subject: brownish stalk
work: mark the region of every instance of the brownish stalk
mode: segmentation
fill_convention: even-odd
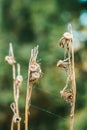
[[[25,130],[28,130],[28,126],[29,116],[28,118],[29,114],[30,103],[32,91],[32,83],[31,85],[29,79],[30,81],[30,62],[29,62],[28,75],[27,83],[27,87],[26,100],[25,113]]]
[[[30,105],[32,90],[32,88],[33,84],[37,83],[41,75],[41,70],[40,65],[36,62],[38,51],[38,46],[36,47],[35,48],[31,50],[31,55],[29,63],[28,72],[27,87],[26,97],[25,112],[25,130],[28,130],[29,117],[30,111],[29,113]]]
[[[74,113],[75,107],[76,93],[76,87],[75,78],[75,74],[74,61],[74,42],[72,40],[72,71],[71,78],[72,92],[73,96],[72,97],[72,102],[70,116],[70,130],[73,130],[74,122]]]
[[[63,69],[67,72],[68,72],[66,84],[62,90],[60,92],[62,98],[69,103],[70,103],[71,108],[70,111],[70,130],[73,130],[74,122],[74,116],[75,106],[76,94],[76,90],[75,75],[74,60],[74,44],[73,39],[72,28],[70,24],[69,23],[68,30],[69,28],[69,32],[65,32],[59,42],[59,44],[62,48],[66,49],[68,54],[68,58],[63,60],[59,60],[57,64],[57,66]],[[68,82],[70,82],[70,87],[68,86]]]
[[[11,42],[9,45],[9,55],[5,57],[5,59],[9,65],[10,64],[12,66],[12,70],[13,80],[13,91],[14,101],[11,105],[11,108],[13,112],[13,115],[11,125],[11,130],[15,129],[14,128],[14,123],[17,123],[17,130],[20,130],[20,124],[21,118],[19,116],[18,102],[19,96],[19,90],[22,84],[23,79],[22,76],[21,74],[20,76],[20,64],[17,64],[17,70],[18,74],[16,77],[16,68],[15,70],[16,66],[15,68],[16,64],[15,65],[16,62],[14,56],[12,44]]]
[[[15,129],[14,128],[14,122],[12,117],[11,126],[11,130]]]
[[[14,81],[15,87],[13,88],[16,88],[15,93],[15,101],[16,113],[19,118],[19,111],[18,106],[19,94],[20,85],[17,83],[16,82],[17,82],[15,78],[15,82]],[[17,67],[18,71],[17,69],[18,73],[18,76],[20,76],[20,64],[17,64]],[[17,130],[20,130],[20,119],[17,123]]]
[[[70,72],[71,88],[72,88],[72,101],[70,113],[70,130],[73,130],[74,124],[74,114],[75,108],[76,94],[76,86],[75,77],[75,73],[74,60],[74,44],[73,40],[72,27],[71,25],[68,25],[69,32],[70,32],[72,36],[71,47],[71,54],[72,56],[71,55],[72,59],[71,63],[72,61]]]
[[[16,77],[15,70],[15,64],[13,62],[12,66],[12,70],[13,80],[13,90],[14,100],[16,98],[15,95],[15,81]],[[14,56],[12,44],[10,42],[9,47],[9,54],[12,58],[13,60],[14,58]],[[14,121],[12,116],[11,129],[12,130],[14,130]]]
[[[17,72],[18,72],[18,74],[17,77],[16,76],[15,64],[12,64],[12,73],[13,73],[13,92],[14,92],[14,102],[15,102],[15,108],[14,109],[15,109],[15,111],[14,114],[16,114],[17,117],[14,117],[15,118],[15,121],[17,123],[17,130],[20,130],[20,118],[19,118],[18,100],[19,100],[19,89],[20,89],[20,86],[21,85],[20,82],[22,82],[22,80],[20,81],[18,78],[20,78],[20,76],[21,76],[22,79],[22,76],[20,75],[20,64],[17,64]],[[11,53],[11,55],[13,58],[14,59],[13,47],[12,47],[12,44],[10,43],[10,53]],[[11,129],[13,129],[13,127],[14,125],[13,124],[14,124],[14,120],[12,119],[12,126],[11,126]],[[15,115],[12,115],[15,116]],[[17,78],[17,77],[19,77]],[[17,78],[17,79],[16,78]]]

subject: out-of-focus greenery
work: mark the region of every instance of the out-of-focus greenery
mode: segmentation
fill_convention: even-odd
[[[12,112],[10,109],[10,105],[13,101],[12,73],[11,66],[5,63],[4,58],[9,52],[8,47],[9,49],[9,42],[13,42],[14,52],[17,61],[21,64],[21,72],[24,78],[23,85],[20,91],[20,97],[19,102],[20,114],[22,118],[22,126],[21,130],[24,130],[24,110],[25,104],[26,86],[27,78],[28,64],[30,56],[31,49],[38,44],[39,46],[39,51],[38,60],[41,64],[42,69],[43,73],[42,77],[37,85],[33,87],[32,99],[31,102],[29,126],[31,130],[57,130],[57,129],[61,130],[65,130],[69,129],[69,112],[70,108],[68,104],[63,101],[60,96],[60,91],[65,85],[66,74],[61,70],[56,67],[56,64],[59,59],[63,59],[63,50],[58,45],[58,41],[62,35],[67,29],[68,23],[71,23],[73,27],[73,31],[75,42],[75,63],[76,73],[77,95],[75,115],[75,123],[74,130],[87,130],[87,122],[86,124],[87,117],[86,113],[87,113],[87,58],[87,27],[86,27],[80,23],[80,17],[82,12],[86,12],[87,8],[87,1],[73,0],[17,0],[0,0],[0,130],[10,130],[10,125],[12,116]],[[44,112],[44,108],[45,109],[57,115],[54,115],[50,113]],[[41,112],[41,110],[39,107],[43,108]]]

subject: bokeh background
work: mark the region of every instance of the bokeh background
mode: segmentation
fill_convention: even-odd
[[[56,64],[59,59],[63,59],[64,55],[64,51],[59,47],[58,42],[64,32],[67,31],[67,27],[68,23],[71,23],[73,28],[74,41],[75,45],[75,70],[76,74],[77,94],[75,115],[75,119],[74,130],[87,130],[87,0],[0,0],[0,130],[10,130],[10,126],[12,117],[12,112],[10,108],[10,105],[13,101],[12,73],[11,66],[5,63],[4,58],[8,54],[9,48],[9,42],[13,42],[14,52],[16,59],[21,65],[21,73],[24,79],[22,87],[20,91],[19,107],[20,111],[20,116],[22,117],[21,124],[21,130],[24,130],[24,112],[25,106],[26,88],[28,65],[31,50],[34,46],[39,45],[39,50],[38,61],[41,65],[43,73],[43,75],[38,84],[33,87],[32,97],[31,102],[29,122],[29,129],[32,130],[69,130],[69,117],[70,107],[60,96],[60,90],[64,87],[66,78],[66,74],[61,70],[56,67]]]

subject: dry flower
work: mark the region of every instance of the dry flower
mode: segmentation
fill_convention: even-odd
[[[12,56],[6,56],[5,59],[6,62],[11,65],[15,64],[16,62]]]
[[[42,73],[40,65],[38,64],[36,60],[37,60],[38,50],[38,46],[36,47],[35,48],[31,50],[31,55],[29,63],[28,73],[27,88],[26,99],[25,114],[25,130],[28,130],[28,117],[30,113],[29,111],[31,98],[32,90],[32,88],[33,84],[37,83],[39,79],[40,78]]]
[[[57,63],[57,67],[63,68],[66,72],[68,70],[69,66],[71,63],[67,60],[70,60],[68,58],[64,60],[59,60]]]
[[[64,89],[60,91],[61,96],[64,100],[68,102],[72,105],[72,91],[70,90],[64,90]]]
[[[12,43],[10,43],[9,46],[9,55],[5,57],[5,61],[9,64],[12,65],[12,69],[13,79],[13,89],[14,99],[14,103],[10,104],[12,105],[10,106],[13,112],[13,116],[11,126],[11,130],[15,129],[14,128],[14,123],[17,123],[17,129],[20,130],[20,124],[21,118],[19,116],[18,99],[19,101],[19,88],[21,87],[23,79],[22,75],[20,75],[20,65],[19,63],[17,67],[17,71],[18,75],[16,77],[16,63],[15,65],[16,62],[14,57],[13,46],[12,48]]]
[[[17,87],[18,86],[20,88],[22,84],[23,80],[23,76],[22,75],[18,75],[16,78],[16,79],[15,83]]]
[[[36,84],[41,76],[42,72],[39,64],[37,63],[31,63],[30,66],[30,80],[29,81],[34,84],[35,82]]]
[[[13,115],[13,119],[14,123],[20,122],[21,120],[21,119],[16,113]]]
[[[59,45],[63,48],[65,48],[69,49],[69,44],[72,40],[73,36],[71,33],[67,32],[65,32],[62,37],[59,41]]]
[[[31,50],[31,57],[29,66],[30,74],[29,82],[35,84],[33,83],[37,83],[39,79],[40,78],[42,73],[40,65],[38,64],[36,60],[38,52],[38,46],[36,47],[35,48]]]
[[[66,31],[63,35],[64,38],[68,40],[72,41],[73,35],[71,33],[67,32]]]

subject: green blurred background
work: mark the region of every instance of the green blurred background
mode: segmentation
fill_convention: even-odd
[[[64,87],[66,78],[66,74],[55,66],[58,60],[63,58],[64,54],[62,49],[58,46],[58,41],[64,32],[67,31],[67,27],[68,23],[71,23],[73,27],[73,31],[75,44],[75,68],[76,74],[77,94],[75,116],[75,121],[74,130],[87,130],[87,0],[0,0],[0,130],[10,130],[11,119],[13,114],[10,108],[10,104],[14,101],[13,100],[12,73],[11,66],[5,63],[4,58],[8,54],[9,42],[13,42],[14,52],[16,59],[21,65],[21,73],[24,79],[22,87],[20,91],[20,97],[19,102],[20,116],[22,117],[21,124],[21,130],[24,130],[24,116],[26,88],[28,65],[31,50],[34,46],[39,45],[39,51],[38,60],[41,64],[43,75],[38,84],[33,87],[32,97],[31,102],[29,122],[29,130],[69,130],[69,117],[70,107],[60,96],[60,90]]]

